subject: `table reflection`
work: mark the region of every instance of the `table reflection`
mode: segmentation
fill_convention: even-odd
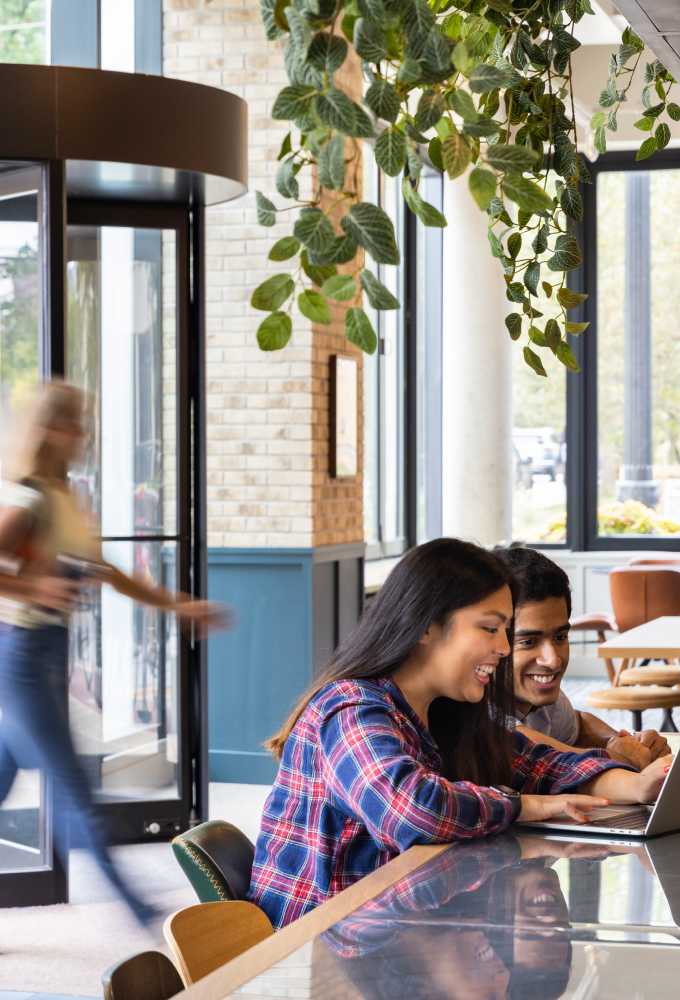
[[[364,997],[368,1000],[440,1000],[478,1000],[572,998],[582,1000],[609,995],[607,980],[612,984],[625,965],[623,951],[610,961],[609,951],[627,943],[629,948],[677,945],[680,935],[674,915],[680,895],[680,836],[667,837],[641,844],[560,841],[547,836],[506,836],[450,848],[338,923],[318,939],[313,953],[312,996],[322,998]],[[656,981],[653,996],[675,995],[676,981],[667,995]],[[642,975],[636,958],[628,975]],[[643,983],[635,995],[646,996]]]

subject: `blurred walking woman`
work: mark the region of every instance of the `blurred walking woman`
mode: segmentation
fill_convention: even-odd
[[[88,517],[68,485],[68,469],[79,457],[84,436],[83,423],[84,396],[77,388],[57,382],[40,386],[15,435],[14,454],[8,465],[0,493],[0,805],[9,792],[19,768],[40,768],[52,779],[102,870],[140,921],[145,922],[155,914],[128,886],[114,867],[95,811],[87,779],[75,753],[69,729],[66,705],[69,613],[78,598],[81,583],[60,573],[60,556],[89,562],[96,578],[104,579],[128,597],[177,613],[181,619],[205,626],[215,615],[214,606],[156,588],[139,579],[129,577],[103,561],[99,542],[92,534]],[[54,845],[65,866],[67,844],[60,840]]]

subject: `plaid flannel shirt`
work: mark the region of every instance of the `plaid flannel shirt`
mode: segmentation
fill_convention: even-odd
[[[441,759],[432,738],[390,677],[367,680],[341,680],[328,684],[312,698],[287,739],[276,780],[265,804],[248,897],[266,912],[275,928],[286,925],[415,844],[438,844],[484,836],[505,830],[518,815],[519,802],[497,790],[464,781],[451,782],[441,775]],[[513,788],[524,793],[555,794],[572,791],[610,767],[620,766],[600,751],[561,753],[514,733]]]

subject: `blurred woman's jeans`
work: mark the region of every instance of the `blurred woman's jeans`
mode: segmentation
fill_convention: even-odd
[[[97,816],[87,778],[74,750],[67,715],[68,629],[57,624],[30,629],[0,624],[0,805],[8,795],[18,770],[40,768],[52,781],[58,798],[68,809],[68,823],[63,816],[54,825],[56,850],[65,868],[68,863],[68,825],[78,824],[79,835],[94,855],[102,871],[140,920],[145,921],[152,915],[151,910],[129,887],[115,868],[107,848],[101,822]]]

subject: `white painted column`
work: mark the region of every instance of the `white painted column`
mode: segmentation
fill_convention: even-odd
[[[499,260],[492,258],[486,232],[486,215],[480,211],[470,195],[464,178],[445,184],[445,214],[449,223],[444,231],[443,358],[443,533],[488,545],[510,539],[512,522],[512,482],[511,349],[517,349],[510,341],[503,321],[508,308]]]

